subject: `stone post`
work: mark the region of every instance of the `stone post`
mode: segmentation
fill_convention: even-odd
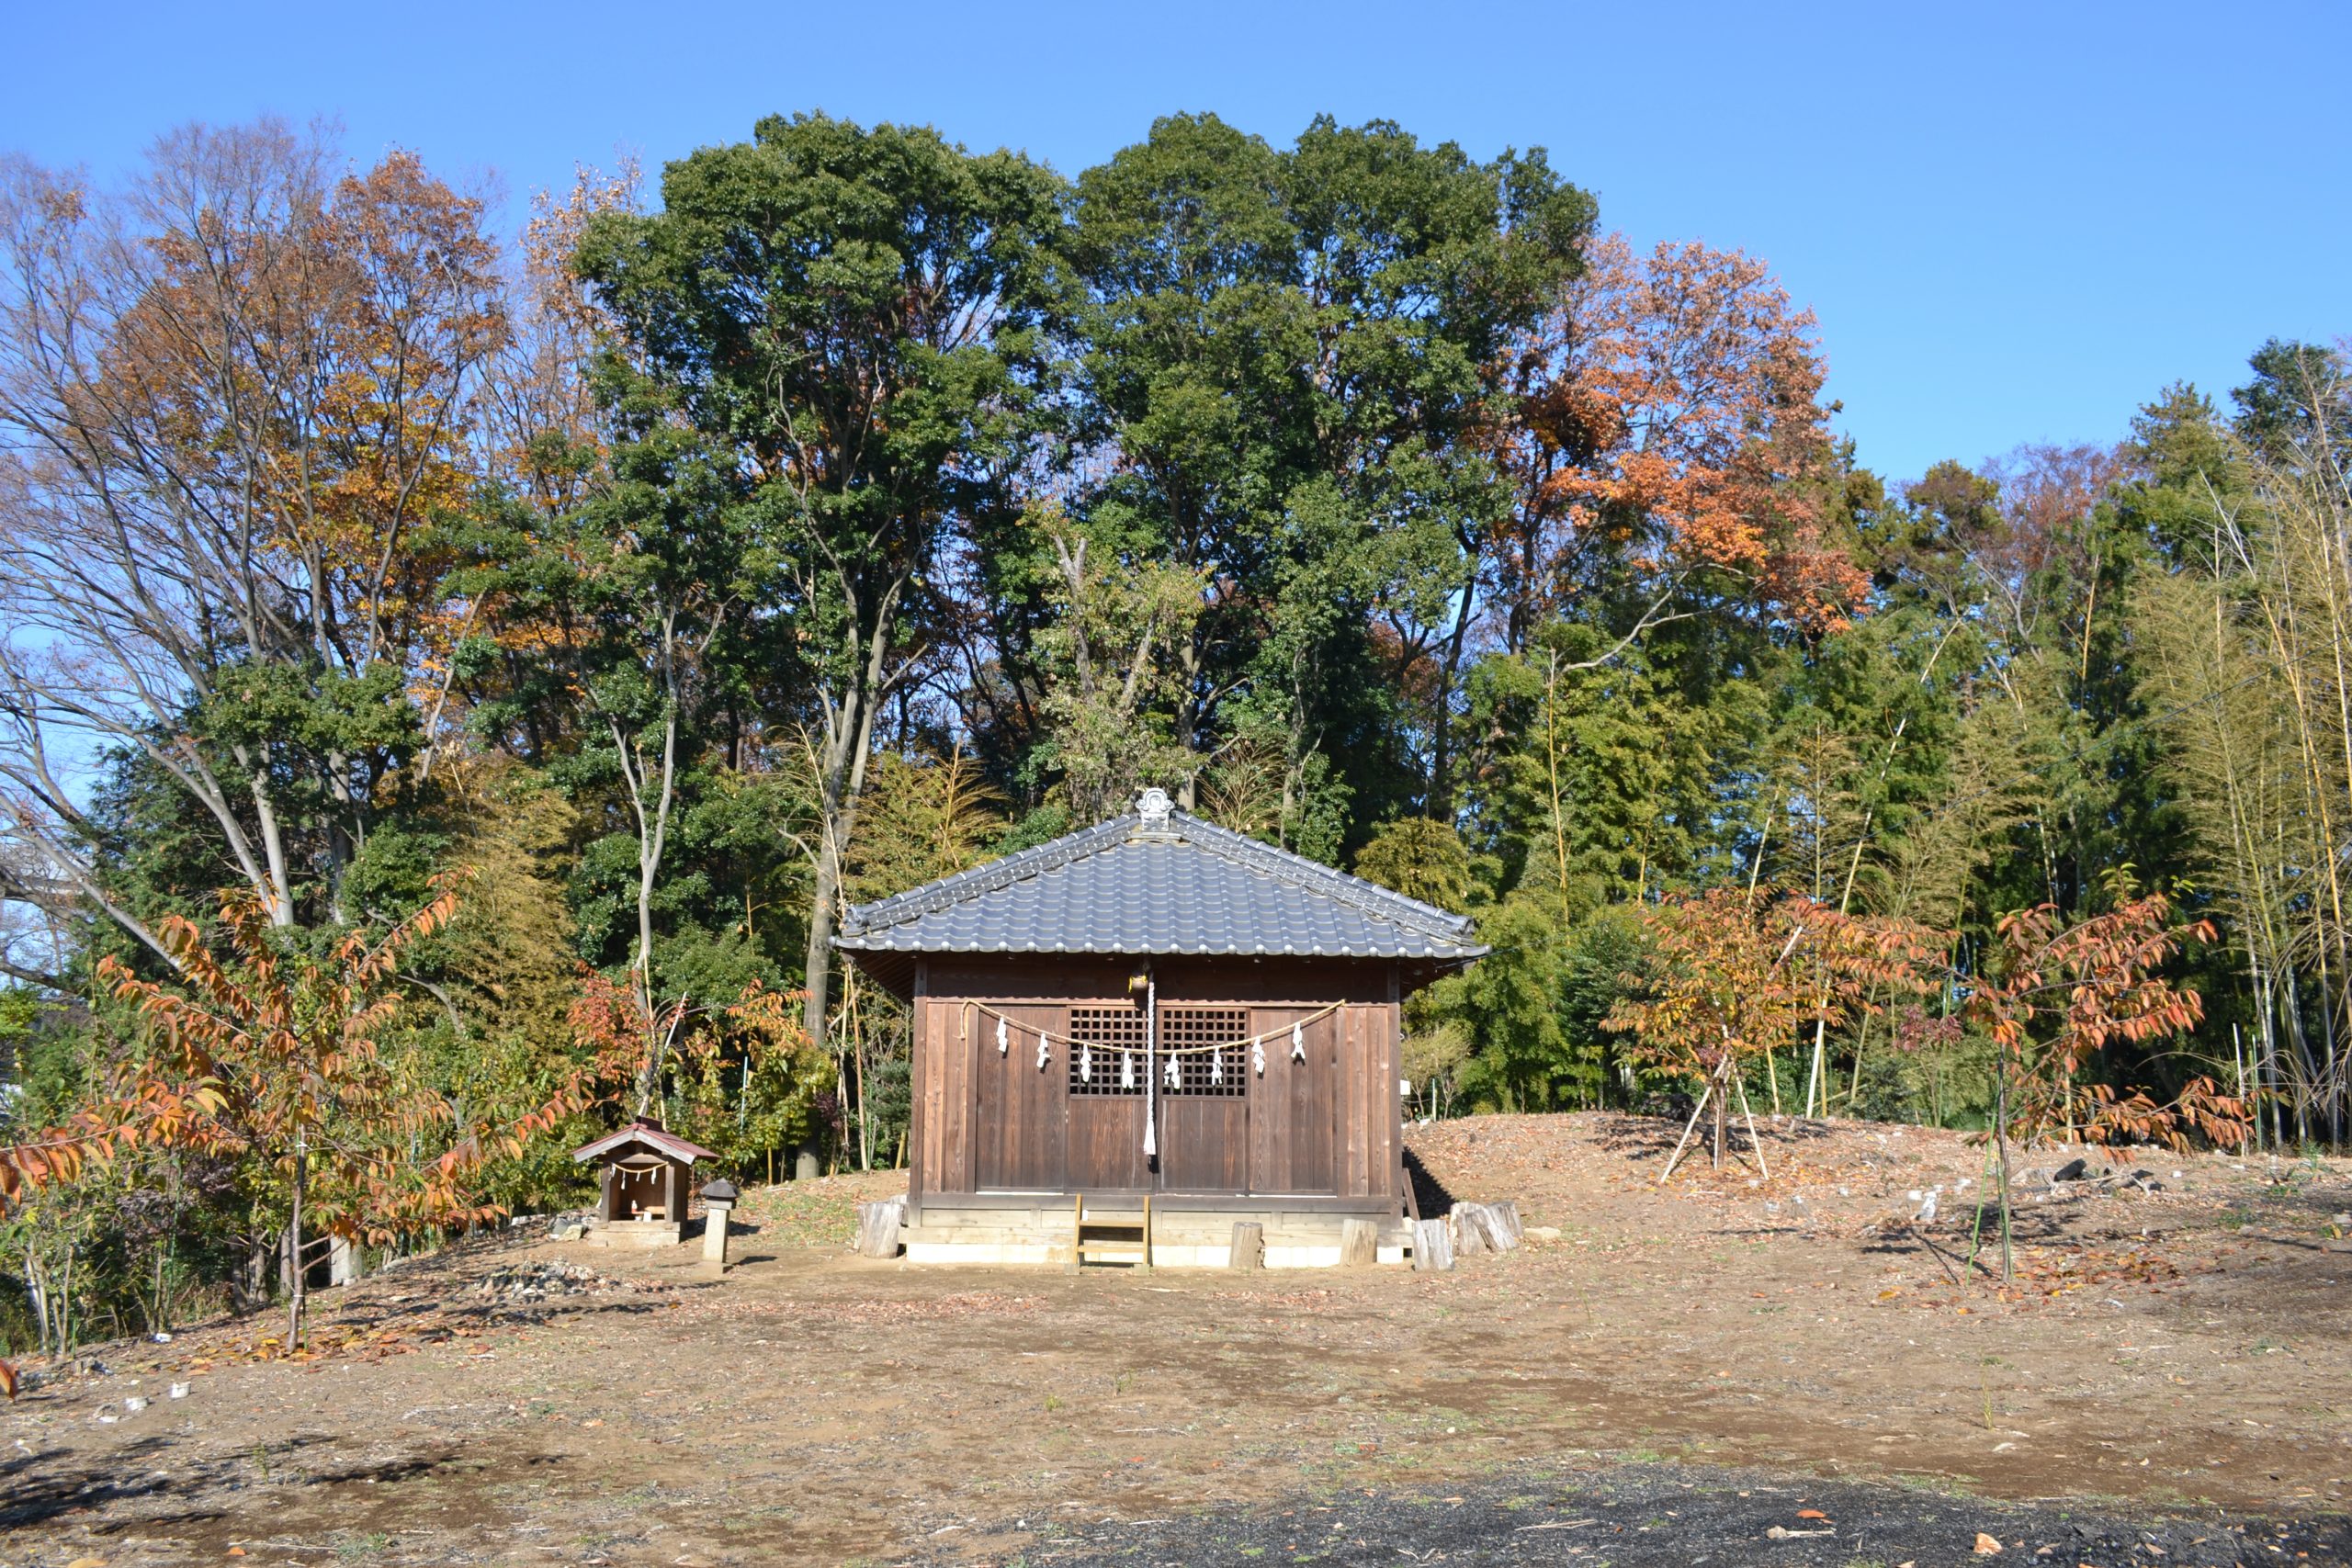
[[[702,1190],[706,1215],[703,1263],[707,1270],[714,1274],[724,1274],[727,1263],[729,1215],[739,1194],[733,1184],[722,1179],[710,1183]]]

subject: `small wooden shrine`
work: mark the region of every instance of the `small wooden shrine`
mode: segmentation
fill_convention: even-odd
[[[664,1131],[656,1120],[642,1117],[574,1151],[574,1162],[599,1164],[600,1192],[586,1240],[604,1246],[659,1246],[681,1243],[691,1199],[693,1169],[697,1160],[717,1158],[713,1152]]]
[[[836,942],[864,972],[913,1007],[912,1104],[903,1244],[913,1261],[1088,1261],[1098,1238],[1102,1255],[1145,1264],[1227,1265],[1244,1245],[1273,1266],[1402,1259],[1408,1236],[1400,1092],[1400,1002],[1415,989],[1482,954],[1466,919],[1191,817],[1148,789],[1131,814],[848,914]]]

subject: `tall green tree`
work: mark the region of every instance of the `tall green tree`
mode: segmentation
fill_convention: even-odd
[[[1402,671],[1433,647],[1445,650],[1431,703],[1446,707],[1467,634],[1476,549],[1497,502],[1490,463],[1468,435],[1491,411],[1503,348],[1574,269],[1594,210],[1589,197],[1555,175],[1540,150],[1477,163],[1450,142],[1427,147],[1389,121],[1348,128],[1321,118],[1283,151],[1208,116],[1171,116],[1078,182],[1071,259],[1080,286],[1063,327],[1080,344],[1082,432],[1114,449],[1120,460],[1077,499],[1081,509],[1132,528],[1152,553],[1207,582],[1204,611],[1174,650],[1181,681],[1174,731],[1200,761],[1179,786],[1189,807],[1206,761],[1246,728],[1279,735],[1293,765],[1321,746],[1341,752],[1363,807],[1443,791],[1447,740],[1424,720],[1427,755],[1396,776],[1397,726],[1366,700],[1368,671],[1393,694]]]
[[[786,718],[806,724],[815,761],[814,877],[804,955],[808,1032],[824,1038],[836,905],[882,706],[922,664],[943,536],[958,515],[1001,502],[1010,474],[1029,452],[1049,357],[1042,327],[1060,223],[1061,182],[1046,167],[1010,151],[974,155],[926,128],[858,125],[814,114],[763,118],[747,142],[704,149],[664,168],[657,214],[604,214],[587,225],[577,266],[618,325],[631,367],[677,397],[677,417],[729,457],[744,502],[776,541],[797,692]]]
[[[678,396],[609,353],[602,371],[608,404],[595,478],[572,505],[547,511],[520,504],[505,527],[482,532],[478,558],[456,577],[469,600],[493,604],[492,625],[509,638],[527,641],[533,654],[494,692],[476,695],[470,719],[486,736],[517,740],[523,728],[567,712],[571,743],[550,769],[579,801],[603,812],[583,860],[581,881],[631,912],[628,968],[648,1039],[641,1097],[653,1093],[654,1028],[665,998],[656,976],[657,917],[680,891],[663,885],[682,818],[709,791],[715,739],[750,666],[774,652],[768,603],[776,590],[777,562],[741,483],[734,455],[678,417]],[[600,959],[608,919],[586,921],[590,953]],[[460,654],[467,669],[490,657],[485,648]]]

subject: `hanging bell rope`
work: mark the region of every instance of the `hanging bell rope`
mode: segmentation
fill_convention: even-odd
[[[1156,976],[1147,965],[1145,1031],[1147,1059],[1147,1080],[1142,1149],[1148,1169],[1157,1156],[1157,1102],[1151,1077],[1151,1056],[1157,1047],[1156,1029],[1159,1011],[1157,1004]],[[1149,1235],[1148,1225],[1145,1235],[1145,1263],[1149,1264]],[[1176,1060],[1171,1056],[1169,1066],[1173,1070]]]

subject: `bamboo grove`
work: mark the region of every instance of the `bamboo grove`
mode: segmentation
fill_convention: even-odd
[[[60,1345],[299,1291],[324,1247],[385,1247],[574,1194],[566,1140],[647,1111],[759,1178],[802,1149],[860,1168],[897,1161],[907,1119],[904,1021],[832,958],[840,911],[1100,819],[1157,784],[1198,814],[1477,919],[1493,956],[1425,994],[1408,1021],[1415,1114],[1631,1105],[1709,1085],[1783,1114],[1882,1116],[2075,1138],[2342,1142],[2352,1037],[2352,414],[2341,347],[2268,342],[2235,389],[2153,388],[2117,446],[2038,446],[1892,478],[1832,433],[1816,329],[1758,259],[1690,243],[1632,246],[1539,149],[1482,162],[1390,124],[1314,123],[1285,147],[1188,115],[1072,177],[1013,152],[971,152],[930,130],[794,115],[662,169],[584,175],[502,236],[490,201],[397,152],[368,167],[281,123],[171,132],[121,185],[0,161],[0,1030],[6,1346]]]

